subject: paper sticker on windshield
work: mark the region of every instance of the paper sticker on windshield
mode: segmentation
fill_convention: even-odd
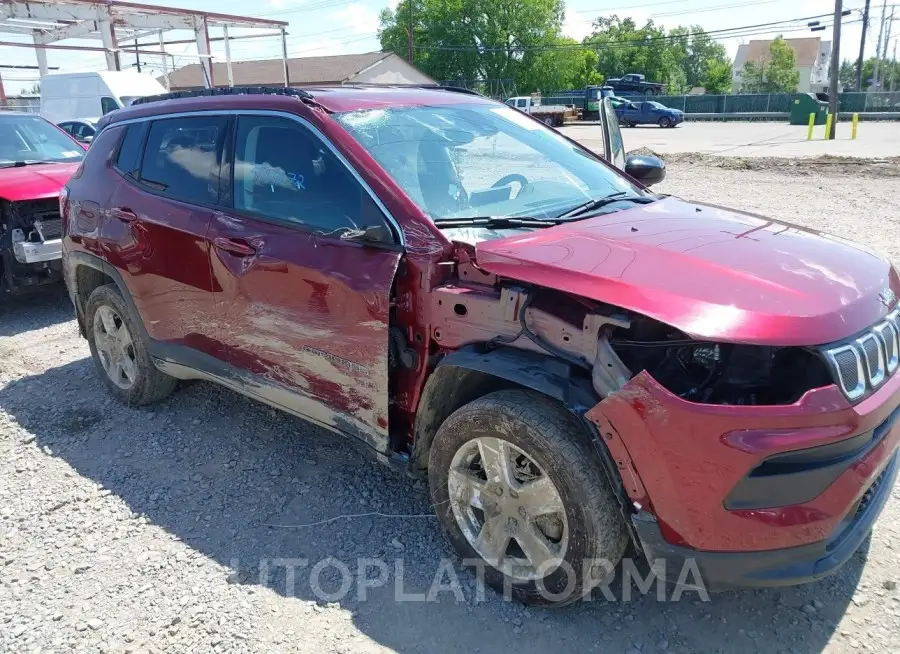
[[[495,107],[490,110],[503,118],[519,126],[529,130],[536,130],[541,129],[541,124],[530,118],[525,114],[518,110],[507,107]]]

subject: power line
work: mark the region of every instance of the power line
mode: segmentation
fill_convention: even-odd
[[[574,49],[574,50],[602,48],[621,46],[628,47],[670,42],[674,40],[679,40],[700,34],[709,36],[715,40],[735,38],[741,36],[749,36],[779,31],[805,31],[808,27],[793,24],[831,16],[830,13],[821,15],[729,28],[724,28],[716,30],[693,32],[686,34],[674,34],[636,39],[626,39],[601,43],[571,44],[551,44],[532,46],[521,45],[517,46],[448,45],[422,46],[415,46],[419,49],[457,51],[475,50],[479,52],[508,51],[529,51]]]

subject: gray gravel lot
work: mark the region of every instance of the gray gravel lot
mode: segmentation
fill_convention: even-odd
[[[43,293],[0,310],[0,652],[359,652],[394,650],[404,652],[707,652],[900,651],[900,499],[896,488],[873,535],[838,575],[804,587],[716,594],[706,603],[690,592],[674,603],[635,593],[631,602],[593,601],[557,611],[532,610],[502,601],[489,591],[477,602],[473,576],[459,572],[464,601],[445,591],[433,602],[397,601],[396,584],[408,593],[427,589],[443,558],[453,556],[430,514],[425,486],[368,460],[342,439],[207,383],[190,384],[166,402],[150,409],[130,409],[112,402],[94,372],[85,341],[78,337],[67,296],[62,290]],[[674,164],[661,191],[763,213],[861,241],[900,262],[900,178],[878,179],[809,169],[806,174],[730,170],[686,163]],[[333,565],[317,575],[313,566],[331,556],[349,567],[353,589],[338,603],[319,602],[310,577],[331,593],[340,579]],[[362,556],[387,562],[391,581],[358,598],[357,560]],[[261,564],[276,559],[307,559],[290,584],[283,566]],[[369,514],[307,527],[272,527],[313,523],[349,514]],[[372,512],[424,517],[390,518]]]

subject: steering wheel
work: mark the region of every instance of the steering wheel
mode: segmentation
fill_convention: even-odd
[[[515,173],[513,174],[509,174],[501,178],[494,183],[491,188],[501,188],[509,185],[514,182],[518,182],[520,186],[516,196],[521,195],[526,188],[530,186],[530,183],[527,178],[520,174]],[[510,198],[512,195],[510,191]]]

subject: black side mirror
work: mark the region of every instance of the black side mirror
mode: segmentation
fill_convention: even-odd
[[[665,163],[660,159],[654,156],[638,155],[631,155],[626,158],[625,165],[625,173],[646,186],[651,186],[664,180],[666,175]]]

